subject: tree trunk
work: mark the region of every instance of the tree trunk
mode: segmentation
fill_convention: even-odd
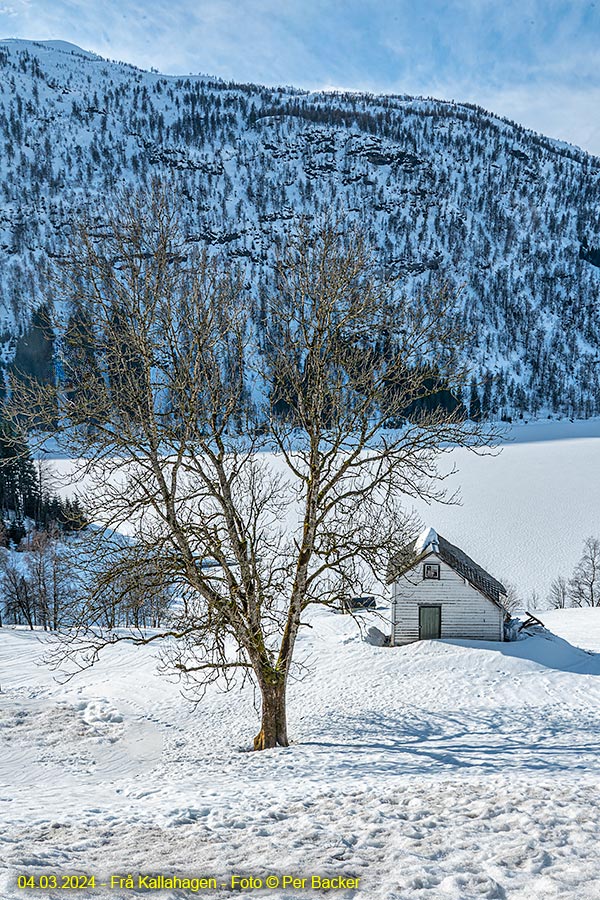
[[[254,739],[254,750],[263,750],[279,746],[288,747],[286,709],[286,680],[283,676],[275,680],[271,679],[260,682],[262,701],[261,729]]]

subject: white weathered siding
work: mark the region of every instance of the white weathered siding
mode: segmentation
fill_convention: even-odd
[[[439,558],[435,553],[431,553],[414,568],[394,582],[392,594],[392,642],[396,645],[419,640],[419,605],[441,605],[441,638],[450,638],[498,641],[503,639],[503,611]],[[422,577],[424,561],[440,563],[440,580],[427,580]]]

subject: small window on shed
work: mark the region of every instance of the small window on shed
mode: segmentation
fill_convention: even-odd
[[[429,579],[440,580],[440,564],[426,563],[423,566],[423,579]]]

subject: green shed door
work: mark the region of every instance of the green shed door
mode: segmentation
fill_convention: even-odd
[[[441,637],[441,606],[419,606],[419,639],[436,639]]]

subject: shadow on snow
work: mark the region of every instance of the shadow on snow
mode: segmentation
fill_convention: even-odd
[[[421,774],[440,775],[457,769],[502,774],[511,769],[537,771],[541,773],[587,772],[600,769],[600,708],[571,706],[559,690],[553,702],[552,689],[544,677],[544,668],[576,675],[600,675],[600,655],[576,647],[548,632],[518,642],[506,643],[443,640],[438,643],[479,650],[483,654],[499,653],[503,656],[537,664],[508,673],[490,673],[490,681],[474,679],[473,691],[476,695],[473,706],[454,710],[438,710],[408,706],[385,713],[375,712],[348,713],[328,721],[326,728],[329,740],[301,742],[301,746],[311,748],[318,757],[317,765],[335,774],[352,776]],[[516,704],[492,706],[495,691],[505,680],[514,684]],[[433,677],[424,667],[423,678]],[[457,707],[464,699],[458,695]]]

